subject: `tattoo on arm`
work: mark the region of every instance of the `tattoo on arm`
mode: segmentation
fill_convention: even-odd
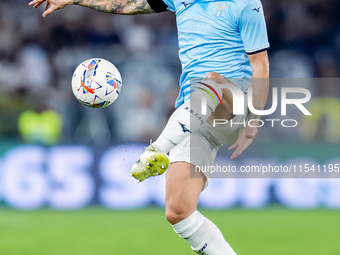
[[[148,0],[73,0],[73,4],[79,5],[91,8],[99,11],[117,14],[144,14],[155,13],[155,12],[150,6],[147,1]]]

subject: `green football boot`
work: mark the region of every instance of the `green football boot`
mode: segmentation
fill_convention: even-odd
[[[131,175],[136,179],[140,181],[140,182],[152,176],[155,176],[163,174],[167,169],[169,165],[169,158],[167,154],[159,152],[153,147],[151,141],[150,142],[150,146],[147,147],[136,163],[132,166],[131,171]]]

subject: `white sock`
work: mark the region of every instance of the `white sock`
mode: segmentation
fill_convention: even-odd
[[[210,220],[206,218],[196,210],[195,212],[191,214],[188,218],[172,226],[176,233],[190,244],[192,249],[198,254],[203,255],[237,255],[227,242],[225,240],[222,234],[215,224],[213,224]]]
[[[182,105],[176,109],[169,119],[167,124],[163,131],[157,140],[153,142],[153,146],[159,151],[164,153],[168,153],[172,148],[186,137],[200,128],[206,121],[212,112],[214,112],[217,106],[221,101],[222,95],[222,91],[220,88],[216,88],[216,83],[210,80],[199,83],[195,90],[191,95],[191,99],[187,101]],[[202,98],[206,98],[206,114],[202,114]]]

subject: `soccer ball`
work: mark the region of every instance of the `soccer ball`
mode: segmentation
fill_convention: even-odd
[[[79,102],[86,106],[94,108],[101,108],[106,107],[112,104],[118,97],[121,91],[122,82],[120,73],[116,67],[110,62],[104,59],[98,58],[93,58],[87,60],[83,62],[78,66],[74,72],[72,79],[72,90],[75,96]]]

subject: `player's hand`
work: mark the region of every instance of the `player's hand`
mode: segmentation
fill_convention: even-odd
[[[236,142],[231,146],[227,149],[231,150],[237,148],[231,156],[231,159],[234,159],[241,155],[246,148],[251,144],[258,131],[256,127],[255,127],[245,126],[239,135],[239,136]]]
[[[63,8],[67,5],[72,4],[72,0],[34,0],[30,2],[29,5],[34,7],[35,8],[39,7],[39,6],[45,2],[46,2],[45,9],[45,11],[42,16],[45,17],[55,11]]]

